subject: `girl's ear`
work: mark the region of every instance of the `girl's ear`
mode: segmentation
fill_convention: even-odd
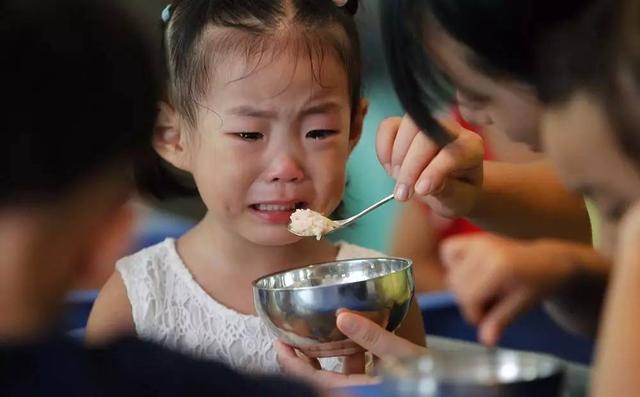
[[[189,157],[186,150],[186,132],[181,124],[177,111],[168,103],[161,100],[158,104],[159,109],[152,140],[152,145],[159,156],[177,168],[184,171],[190,171]]]
[[[357,109],[352,121],[351,126],[349,141],[349,149],[351,153],[359,141],[362,135],[363,129],[364,119],[368,111],[369,106],[369,102],[365,99],[361,99],[358,105],[358,109]]]

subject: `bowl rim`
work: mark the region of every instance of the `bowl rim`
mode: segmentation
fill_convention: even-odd
[[[543,380],[558,376],[565,376],[567,371],[567,362],[551,354],[531,351],[522,351],[511,349],[498,348],[493,354],[488,351],[482,352],[478,351],[474,352],[450,351],[435,351],[424,355],[408,357],[392,358],[384,363],[381,368],[381,372],[384,378],[390,379],[395,378],[394,374],[396,366],[409,366],[408,370],[412,372],[410,377],[415,378],[424,376],[424,374],[416,374],[414,366],[425,361],[432,363],[440,357],[450,355],[456,360],[473,360],[479,358],[486,358],[486,355],[494,355],[493,359],[514,356],[520,359],[534,360],[538,363],[546,363],[549,367],[547,373],[539,375],[532,379],[517,379],[510,381],[497,382],[501,385],[510,385]],[[441,376],[439,381],[446,382],[455,382],[461,385],[472,385],[485,386],[489,383],[476,381],[465,377],[449,376]]]
[[[346,263],[358,261],[374,260],[395,261],[405,262],[403,267],[392,272],[367,279],[366,281],[376,280],[376,279],[404,271],[413,267],[413,260],[408,258],[388,256],[383,257],[375,257],[353,258],[348,259],[314,263],[282,271],[274,272],[260,277],[254,280],[251,284],[254,290],[273,291],[282,291],[280,290],[294,291],[321,288],[325,288],[329,286],[346,285],[358,282],[362,282],[363,280],[348,282],[340,284],[322,285],[298,287],[286,287],[270,288],[257,286],[258,283],[263,280],[268,278],[307,268],[321,267],[339,263]]]

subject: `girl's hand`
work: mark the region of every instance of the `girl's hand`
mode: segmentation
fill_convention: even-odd
[[[331,388],[351,386],[377,383],[378,379],[361,373],[351,374],[346,371],[343,373],[339,373],[322,369],[317,359],[307,357],[302,353],[297,351],[292,347],[280,341],[273,342],[278,355],[278,361],[284,373],[291,375],[311,383],[321,388]],[[349,360],[345,357],[345,361]]]
[[[456,296],[465,318],[479,327],[479,340],[486,345],[495,345],[506,327],[518,316],[558,289],[576,273],[578,266],[572,255],[573,244],[548,240],[535,242],[508,239],[486,234],[476,236],[447,239],[442,245],[441,252],[442,261],[447,268],[447,281],[452,291]]]
[[[341,341],[325,343],[297,348],[298,351],[302,353],[307,357],[312,358],[339,357],[348,357],[363,356],[365,349],[358,343],[350,339],[346,339]],[[346,309],[339,309],[336,321],[340,318],[340,314],[349,312],[357,315],[357,319],[364,318],[381,325],[385,319],[385,315],[376,311],[361,311],[353,312]]]
[[[317,360],[309,358],[298,352],[293,348],[276,340],[275,345],[278,355],[278,361],[285,372],[307,380],[323,387],[339,387],[377,383],[379,379],[353,371],[361,372],[363,366],[362,354],[355,354],[345,358],[345,370],[343,374],[322,370]],[[382,359],[386,357],[399,357],[426,354],[426,349],[397,336],[364,317],[348,312],[338,314],[337,325],[341,332],[364,349],[370,351],[373,355]]]
[[[396,198],[401,201],[406,201],[415,194],[425,201],[436,213],[448,217],[465,217],[474,207],[481,191],[483,178],[483,163],[484,151],[482,139],[479,135],[463,128],[453,121],[442,121],[448,128],[452,136],[452,142],[441,148],[420,131],[408,115],[401,118],[397,117],[385,119],[378,128],[376,149],[379,160],[390,175],[396,179]]]

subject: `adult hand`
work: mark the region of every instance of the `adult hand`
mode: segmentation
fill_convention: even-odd
[[[482,190],[484,149],[482,139],[479,135],[460,126],[452,120],[441,120],[450,132],[453,140],[442,149],[425,134],[421,132],[409,116],[389,118],[383,121],[378,129],[376,147],[378,158],[388,173],[396,179],[395,195],[398,200],[405,201],[416,195],[424,201],[437,213],[446,217],[465,217],[474,207]]]
[[[443,243],[441,250],[441,258],[447,269],[447,282],[452,292],[456,295],[463,314],[466,319],[479,327],[479,340],[486,345],[495,345],[506,327],[518,316],[551,295],[580,271],[580,255],[591,255],[582,247],[572,243],[551,240],[531,241],[514,240],[486,234],[469,237],[450,238]],[[592,250],[593,257],[599,254]]]
[[[421,355],[427,352],[426,348],[414,344],[388,331],[369,319],[350,312],[341,312],[337,318],[337,325],[341,332],[364,349],[370,352],[375,356],[384,360],[387,357],[399,357]],[[338,373],[330,371],[322,370],[317,360],[307,357],[293,348],[277,340],[275,346],[278,353],[278,360],[284,372],[306,380],[323,387],[340,387],[375,383],[379,382],[377,378],[361,373],[350,373],[350,369],[362,367],[353,363],[359,363],[360,358],[356,355],[345,358],[345,373]]]

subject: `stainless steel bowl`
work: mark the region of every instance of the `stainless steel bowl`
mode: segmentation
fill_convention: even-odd
[[[386,394],[400,397],[556,397],[563,396],[565,365],[559,360],[546,355],[513,351],[488,351],[482,352],[439,351],[423,357],[402,359],[384,363],[383,371],[384,386]]]
[[[391,331],[396,329],[407,314],[414,292],[414,281],[411,261],[398,258],[370,258],[340,261],[318,264],[266,276],[253,282],[254,300],[257,312],[279,339],[293,346],[300,348],[308,354],[316,357],[340,355],[358,348],[336,328],[336,317],[339,310],[345,309],[367,317]]]

